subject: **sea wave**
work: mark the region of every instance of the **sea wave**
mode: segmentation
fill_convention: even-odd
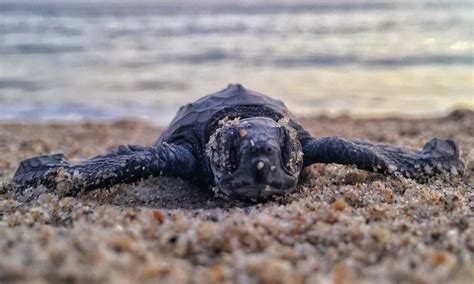
[[[180,105],[218,90],[229,83],[239,82],[248,87],[283,100],[297,113],[309,114],[322,111],[379,114],[394,112],[426,115],[445,113],[457,105],[472,106],[472,75],[474,42],[472,13],[473,1],[364,1],[360,0],[295,2],[257,0],[250,2],[221,1],[217,2],[169,2],[83,1],[77,2],[55,1],[0,1],[0,120],[97,119],[114,119],[121,116],[133,116],[160,122],[169,121]]]

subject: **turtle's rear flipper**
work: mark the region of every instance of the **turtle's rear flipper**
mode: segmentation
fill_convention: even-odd
[[[12,181],[17,184],[24,186],[32,186],[36,185],[40,183],[44,183],[53,176],[57,169],[61,167],[66,167],[70,166],[70,164],[65,157],[64,154],[55,154],[49,155],[39,156],[27,159],[22,161],[19,166],[14,176]]]

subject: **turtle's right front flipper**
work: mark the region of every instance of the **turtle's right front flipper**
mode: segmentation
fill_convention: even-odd
[[[68,194],[74,195],[81,191],[85,191],[93,189],[106,187],[121,183],[132,183],[149,177],[162,175],[179,176],[191,175],[195,164],[195,159],[190,148],[185,145],[175,145],[163,144],[158,146],[150,147],[131,145],[126,146],[122,145],[116,150],[108,154],[95,157],[78,164],[72,165],[60,154],[30,158],[22,162],[12,181],[17,187],[25,188],[42,184],[49,188],[55,187],[59,181],[67,183]]]

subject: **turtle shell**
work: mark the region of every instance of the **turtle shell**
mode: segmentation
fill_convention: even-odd
[[[205,96],[192,103],[187,104],[181,107],[169,126],[160,136],[157,143],[168,142],[173,142],[173,138],[185,131],[197,131],[203,135],[212,123],[229,116],[229,118],[236,117],[271,116],[278,118],[287,117],[294,122],[296,121],[282,101],[274,99],[254,91],[245,88],[239,84],[230,84],[227,88],[216,93]]]

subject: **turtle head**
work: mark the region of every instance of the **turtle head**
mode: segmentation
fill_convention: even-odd
[[[225,119],[221,121],[219,127],[211,136],[206,150],[214,176],[214,184],[217,191],[234,198],[260,200],[267,199],[273,196],[281,195],[294,189],[297,183],[299,174],[302,167],[302,155],[301,146],[297,138],[296,131],[285,123],[278,123],[271,119],[263,117],[254,117],[241,120],[237,119],[231,120]]]

